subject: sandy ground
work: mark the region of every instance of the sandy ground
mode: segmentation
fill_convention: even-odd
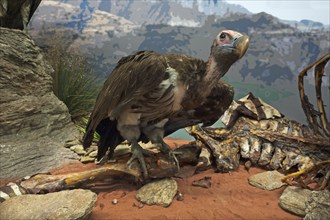
[[[267,191],[250,186],[247,180],[249,176],[257,173],[264,172],[264,170],[252,167],[248,173],[242,165],[238,171],[230,174],[215,173],[211,169],[185,179],[174,178],[178,184],[178,189],[183,195],[183,201],[174,200],[172,204],[166,208],[159,206],[150,206],[136,207],[140,204],[135,198],[135,193],[138,188],[136,185],[125,182],[99,187],[93,190],[98,194],[97,201],[92,213],[91,220],[104,219],[302,219],[286,212],[279,207],[278,202],[280,196],[284,188],[273,191]],[[80,171],[90,169],[96,165],[92,164],[82,164],[77,162],[66,166],[53,172],[55,174]],[[211,187],[206,189],[192,186],[192,182],[207,176],[211,178],[212,183]],[[167,140],[173,146],[180,145],[187,142],[185,141]],[[112,203],[113,199],[117,199],[117,204]]]

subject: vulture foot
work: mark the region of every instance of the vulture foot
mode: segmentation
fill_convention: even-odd
[[[183,153],[181,152],[176,152],[174,151],[162,140],[160,144],[160,147],[159,148],[162,153],[170,155],[169,156],[169,158],[173,160],[177,166],[179,171],[180,168],[179,163],[177,158],[176,155],[180,155]]]
[[[132,143],[131,149],[132,155],[130,159],[128,160],[127,165],[130,166],[135,159],[139,159],[138,160],[141,166],[144,178],[147,179],[148,177],[148,173],[146,165],[144,158],[144,155],[150,156],[152,153],[149,151],[144,149],[136,142],[137,143]]]

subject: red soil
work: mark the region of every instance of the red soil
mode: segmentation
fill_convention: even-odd
[[[94,191],[98,193],[97,201],[92,213],[91,220],[104,219],[302,219],[286,212],[279,207],[278,203],[280,195],[284,188],[272,191],[263,190],[249,185],[247,180],[249,176],[258,173],[263,172],[264,170],[252,167],[248,173],[242,165],[238,171],[230,174],[226,173],[215,173],[211,169],[188,178],[183,179],[175,178],[178,184],[178,190],[182,193],[184,197],[183,201],[178,201],[174,199],[172,204],[166,208],[159,206],[150,206],[136,207],[140,204],[135,198],[135,193],[138,187],[128,183],[122,183],[106,187],[102,189],[98,188]],[[86,170],[93,168],[95,165],[91,163],[85,165],[77,162],[52,172],[56,174]],[[211,177],[212,185],[209,189],[191,186],[192,182],[206,176]],[[180,145],[188,141],[167,140],[171,146]],[[112,203],[113,199],[117,199],[117,204]]]

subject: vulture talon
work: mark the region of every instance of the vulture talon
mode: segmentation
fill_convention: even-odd
[[[143,173],[143,176],[146,180],[148,177],[148,173],[143,154],[144,155],[150,156],[152,154],[150,151],[143,149],[140,145],[136,143],[137,144],[132,144],[131,149],[132,155],[130,159],[128,160],[127,164],[129,167],[136,158],[139,162]]]
[[[163,140],[164,139],[160,139],[160,141],[159,148],[162,153],[167,154],[168,154],[169,158],[173,160],[177,166],[178,170],[180,170],[180,168],[178,160],[176,156],[176,155],[180,155],[183,153],[181,152],[176,152],[171,149]]]
[[[177,155],[182,155],[182,152],[176,152],[171,150],[169,153],[169,159],[170,157],[173,161],[174,159],[174,161],[177,166],[179,172],[180,168],[179,162],[176,156]]]

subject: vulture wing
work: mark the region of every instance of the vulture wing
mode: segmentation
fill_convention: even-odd
[[[117,65],[104,84],[102,89],[99,93],[93,110],[86,128],[86,132],[83,145],[86,148],[90,146],[93,138],[94,133],[99,125],[100,124],[99,130],[102,139],[102,133],[106,132],[107,129],[116,130],[116,128],[110,129],[117,124],[114,119],[124,107],[128,105],[139,96],[142,96],[146,93],[155,89],[160,83],[164,77],[166,66],[165,58],[163,60],[161,55],[150,51],[139,51],[141,52],[120,59]],[[120,133],[118,131],[113,134],[107,134],[110,135],[115,135]],[[101,123],[103,119],[109,119],[107,120]],[[106,127],[111,124],[112,127]]]

